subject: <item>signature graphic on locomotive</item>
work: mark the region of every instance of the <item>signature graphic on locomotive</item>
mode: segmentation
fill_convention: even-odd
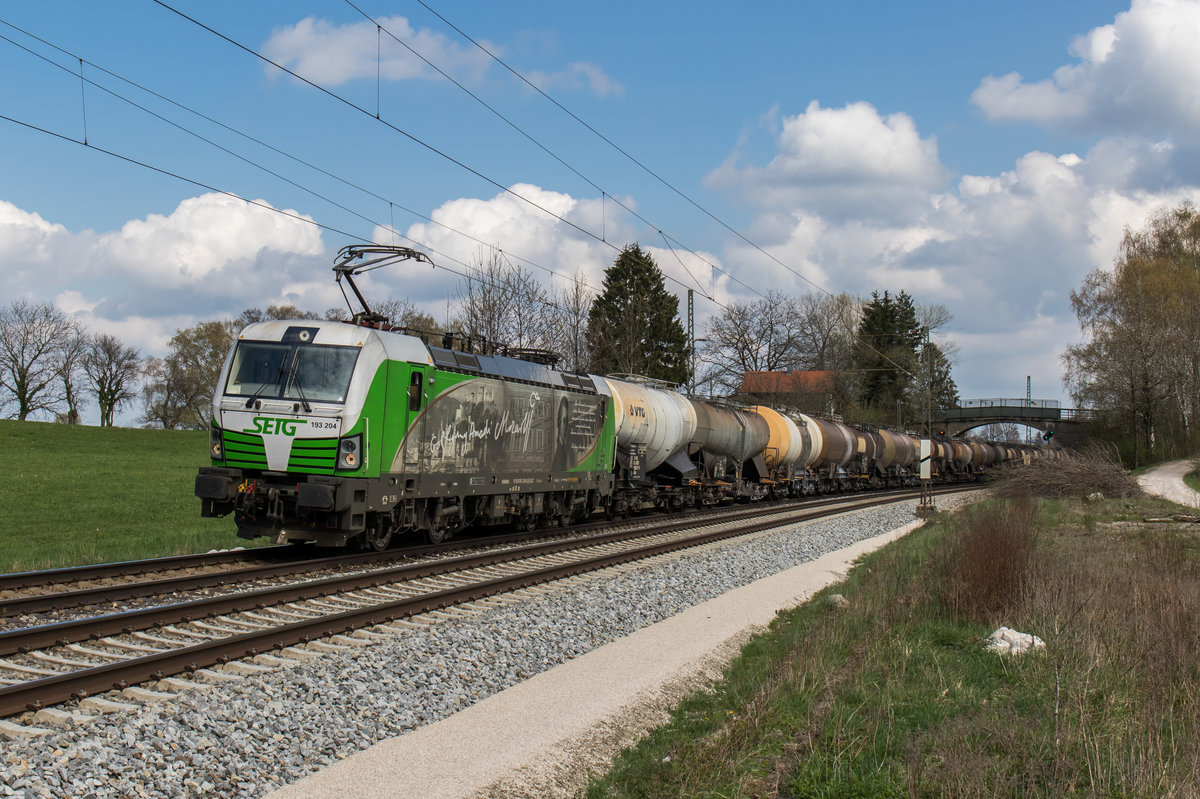
[[[605,398],[558,390],[543,386],[530,386],[483,378],[458,383],[434,398],[406,434],[392,468],[397,471],[418,469],[436,473],[503,472],[522,470],[567,471],[580,465],[594,449],[602,432],[605,412]]]

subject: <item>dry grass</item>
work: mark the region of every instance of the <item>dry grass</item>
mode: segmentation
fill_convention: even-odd
[[[985,623],[1002,616],[1016,605],[1022,595],[1037,542],[1035,525],[1037,506],[1027,497],[1006,503],[968,509],[957,533],[944,549],[939,564],[939,582],[942,601],[953,618],[964,618]]]
[[[1096,515],[1126,511],[1125,503],[1019,501],[991,502],[920,531],[863,561],[835,591],[847,596],[850,606],[839,610],[823,597],[778,618],[769,632],[751,643],[715,692],[699,693],[682,704],[670,722],[622,757],[613,772],[588,790],[591,797],[793,797],[1200,796],[1200,545],[1194,531],[1096,521]],[[1041,636],[1047,647],[1022,657],[1004,657],[982,650],[983,637],[1001,624]]]

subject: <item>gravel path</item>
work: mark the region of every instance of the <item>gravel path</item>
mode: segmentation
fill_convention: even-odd
[[[1192,508],[1200,507],[1200,494],[1187,486],[1182,477],[1195,469],[1196,463],[1192,460],[1181,460],[1159,465],[1148,469],[1137,478],[1139,483],[1147,493],[1162,497],[1182,505]]]
[[[35,738],[5,741],[0,759],[0,796],[49,797],[219,796],[259,797],[380,742],[434,722],[529,678],[728,591],[911,522],[913,502],[795,526],[785,530],[669,558],[644,567],[549,592],[466,619],[410,630],[370,646],[328,654],[292,667],[197,691]],[[941,508],[966,500],[938,499]]]

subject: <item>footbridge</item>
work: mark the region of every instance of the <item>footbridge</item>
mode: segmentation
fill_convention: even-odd
[[[963,401],[955,408],[946,409],[935,416],[935,423],[949,435],[957,436],[973,429],[991,424],[1004,423],[1021,424],[1044,432],[1073,431],[1079,424],[1094,419],[1098,412],[1089,409],[1063,408],[1058,400],[1019,398],[989,398]]]

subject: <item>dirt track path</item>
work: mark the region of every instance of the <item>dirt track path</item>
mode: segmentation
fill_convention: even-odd
[[[1181,460],[1159,465],[1149,469],[1137,478],[1139,483],[1146,492],[1192,508],[1200,508],[1200,494],[1187,486],[1182,477],[1195,469],[1195,462],[1191,460]]]

